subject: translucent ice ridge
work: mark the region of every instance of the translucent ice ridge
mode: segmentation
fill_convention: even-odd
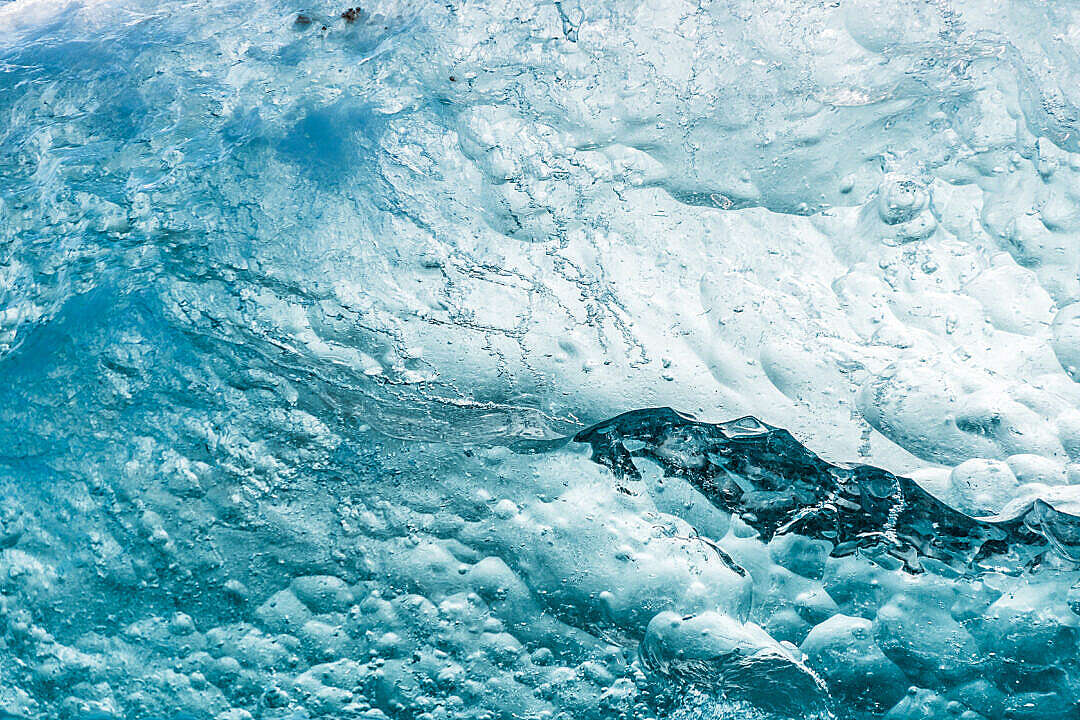
[[[1080,563],[1080,516],[1058,509],[1041,498],[1014,499],[1002,513],[991,517],[972,517],[948,506],[911,480],[871,466],[830,464],[811,452],[784,429],[769,426],[750,416],[720,424],[701,423],[669,408],[635,410],[576,433],[572,441],[591,445],[594,461],[609,467],[623,482],[641,479],[635,458],[659,464],[665,476],[684,478],[713,504],[736,516],[767,540],[789,533],[826,540],[833,545],[831,555],[840,556],[861,550],[877,556],[891,556],[911,572],[928,568],[965,574],[983,571],[1016,572],[1039,563],[1046,549],[1068,561]],[[1065,507],[1076,508],[1078,496],[1058,501]]]

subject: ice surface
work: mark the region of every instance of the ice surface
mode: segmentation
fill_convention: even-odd
[[[271,1],[7,0],[0,10],[0,713],[21,718],[352,718],[418,720],[541,718],[1076,718],[1080,704],[1080,533],[1080,82],[1080,7],[1064,0],[581,2],[376,0],[361,6]]]

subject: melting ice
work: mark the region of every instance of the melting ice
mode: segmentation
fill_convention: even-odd
[[[1080,699],[1080,7],[1064,0],[409,1],[345,4],[272,1],[0,0],[0,717],[25,719],[390,720],[869,718],[1077,718]]]

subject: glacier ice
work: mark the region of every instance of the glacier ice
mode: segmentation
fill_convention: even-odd
[[[1080,194],[1080,9],[1066,0],[597,0],[374,0],[363,5],[273,0],[0,0],[0,717],[428,720],[516,718],[1076,718],[1080,712],[1080,532]]]

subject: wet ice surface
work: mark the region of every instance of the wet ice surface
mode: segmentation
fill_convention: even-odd
[[[373,3],[365,5],[17,0],[0,6],[0,712],[27,718],[492,718],[1075,717],[1080,696],[1077,508],[1080,473],[1080,96],[1080,11],[1070,2]]]

